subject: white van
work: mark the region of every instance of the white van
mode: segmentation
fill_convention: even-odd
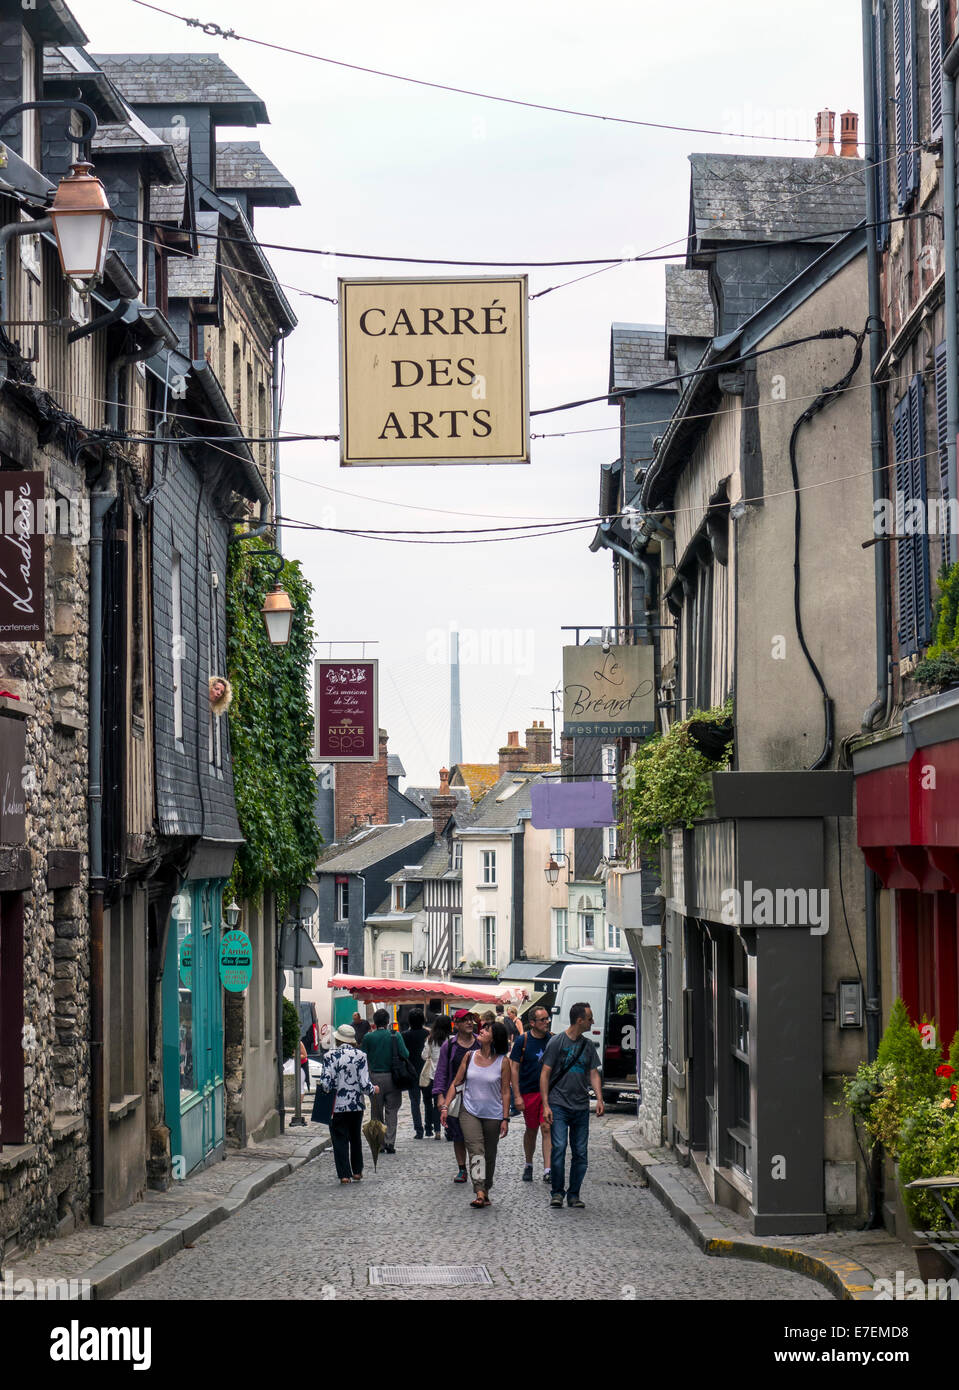
[[[615,1103],[622,1094],[640,1099],[640,1088],[637,1075],[637,1055],[639,1051],[637,980],[635,971],[630,966],[586,963],[566,963],[558,981],[551,1009],[552,1017],[551,1029],[554,1035],[569,1025],[569,1009],[575,1002],[589,1003],[593,1014],[593,1029],[585,1035],[596,1045],[601,1061],[604,1102]]]

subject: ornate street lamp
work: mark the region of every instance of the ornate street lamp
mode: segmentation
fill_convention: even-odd
[[[241,913],[241,909],[234,898],[229,905],[224,908],[224,913],[225,919],[230,929],[235,929],[238,925]]]
[[[53,229],[64,276],[73,280],[97,282],[102,278],[110,242],[111,225],[115,218],[102,183],[93,173],[93,165],[79,158],[72,166],[70,174],[61,179],[47,217],[35,223],[24,223],[16,228],[16,233]],[[16,104],[0,114],[0,126],[25,111],[37,109],[76,110],[85,117],[86,127],[81,135],[68,134],[68,140],[81,147],[94,137],[98,128],[96,114],[83,102],[44,100]]]
[[[70,279],[99,281],[102,277],[109,248],[111,227],[116,215],[110,209],[105,187],[93,173],[92,163],[78,161],[72,165],[70,174],[61,179],[49,213],[57,243],[63,274]]]
[[[570,862],[568,853],[556,852],[550,856],[545,869],[545,875],[547,883],[551,886],[555,886],[558,881],[560,872],[560,864],[558,860],[564,861],[567,869],[567,875],[569,875],[569,870]]]
[[[278,582],[267,595],[260,611],[269,640],[272,645],[288,645],[294,611],[290,597]]]

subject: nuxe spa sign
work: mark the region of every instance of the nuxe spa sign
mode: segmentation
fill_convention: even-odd
[[[339,279],[341,466],[529,463],[527,277],[416,280]]]

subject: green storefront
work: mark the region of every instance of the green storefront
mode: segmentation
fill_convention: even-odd
[[[219,945],[224,928],[222,921],[223,878],[186,881],[172,904],[162,988],[163,1076],[166,1122],[169,1128],[174,1178],[182,1178],[223,1149],[225,1105],[223,1069],[223,993],[218,970]]]

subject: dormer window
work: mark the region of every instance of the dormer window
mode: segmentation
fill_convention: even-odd
[[[398,912],[404,911],[406,906],[406,887],[405,883],[400,883],[393,886],[393,911]]]

